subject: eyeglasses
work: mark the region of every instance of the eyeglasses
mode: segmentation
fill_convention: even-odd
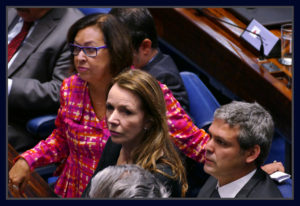
[[[72,54],[75,56],[77,56],[79,54],[82,49],[84,53],[89,57],[96,57],[97,55],[98,50],[105,48],[107,48],[107,46],[106,45],[98,47],[85,46],[81,46],[73,44],[70,44],[69,46]]]

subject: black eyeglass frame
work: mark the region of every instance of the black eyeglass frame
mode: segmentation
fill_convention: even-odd
[[[74,44],[69,44],[69,47],[71,51],[72,55],[76,56],[79,55],[80,51],[82,50],[85,54],[86,56],[91,57],[96,57],[98,53],[98,50],[105,48],[107,48],[107,46],[106,45],[98,47],[86,46],[81,46]],[[85,51],[86,47],[88,49],[95,49],[96,53],[95,55],[91,55],[87,54],[86,49]],[[74,54],[74,49],[72,49],[72,47],[76,47],[81,49],[79,50],[78,54]]]

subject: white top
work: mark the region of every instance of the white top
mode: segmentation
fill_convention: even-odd
[[[221,198],[234,198],[238,193],[246,184],[252,177],[255,174],[256,170],[256,169],[246,175],[232,182],[227,184],[220,187],[219,184],[218,182],[217,184],[217,189]]]

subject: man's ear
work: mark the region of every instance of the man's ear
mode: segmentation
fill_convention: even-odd
[[[152,41],[149,39],[147,38],[143,40],[140,46],[140,50],[144,53],[142,54],[146,54],[146,55],[151,51],[152,47]]]
[[[258,157],[260,153],[260,146],[256,144],[257,145],[255,145],[251,148],[246,151],[246,163],[251,163],[255,161]]]

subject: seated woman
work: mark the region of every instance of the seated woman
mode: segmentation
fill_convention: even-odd
[[[87,196],[90,198],[167,198],[170,194],[165,187],[153,174],[137,165],[131,164],[126,164],[124,165],[120,165],[110,166],[100,171],[92,178],[91,182],[91,186]]]
[[[111,135],[107,142],[95,173],[111,165],[136,164],[153,173],[171,192],[171,197],[177,197],[184,196],[187,189],[185,170],[180,158],[175,149],[169,137],[164,96],[160,87],[156,79],[149,74],[140,70],[130,70],[119,75],[113,80],[113,84],[108,94],[106,106],[106,115],[108,127]],[[89,190],[90,184],[89,184],[86,190]]]
[[[54,192],[61,197],[80,197],[95,170],[104,147],[107,140],[110,135],[106,125],[105,112],[105,107],[107,90],[112,78],[122,71],[123,68],[128,67],[132,64],[132,51],[130,38],[123,25],[118,22],[113,15],[106,14],[95,14],[86,16],[74,23],[69,30],[68,35],[68,40],[73,57],[73,65],[78,73],[64,80],[60,92],[60,108],[55,122],[56,128],[48,138],[44,141],[39,142],[35,147],[21,154],[9,173],[9,184],[22,191],[28,180],[30,172],[35,168],[53,163],[65,161],[60,168],[59,177],[55,185]]]

